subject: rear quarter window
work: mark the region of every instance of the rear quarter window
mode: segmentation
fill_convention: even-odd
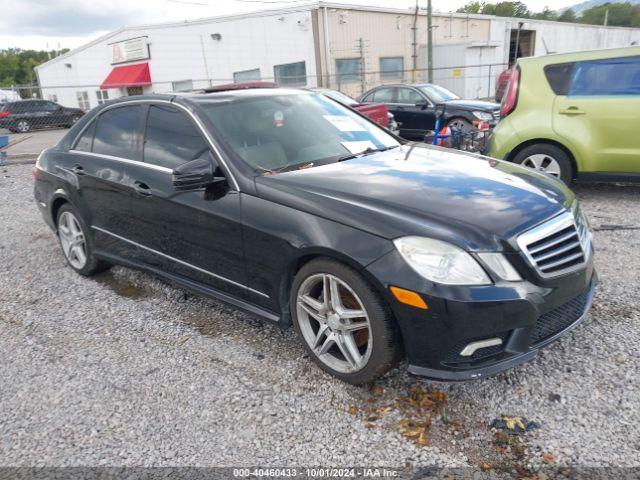
[[[565,96],[569,93],[575,62],[568,63],[564,63],[544,66],[544,72],[549,85],[555,94]]]

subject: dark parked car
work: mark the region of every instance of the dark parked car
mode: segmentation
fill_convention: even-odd
[[[0,128],[6,128],[13,132],[25,133],[35,128],[53,127],[56,126],[69,127],[76,123],[85,113],[81,109],[64,107],[51,101],[45,100],[23,100],[21,101],[11,102],[0,104]]]
[[[536,357],[538,350],[577,324],[588,311],[596,284],[590,233],[573,193],[558,180],[514,164],[419,144],[402,144],[375,123],[332,100],[312,92],[283,89],[258,89],[185,96],[157,95],[121,99],[90,111],[54,148],[43,151],[35,167],[35,198],[45,220],[56,232],[68,264],[81,275],[91,275],[115,263],[145,270],[185,287],[285,326],[293,324],[311,358],[326,371],[354,385],[372,382],[407,355],[411,372],[442,380],[466,380],[493,374]]]
[[[362,103],[382,103],[387,105],[399,126],[400,134],[403,138],[423,140],[426,133],[434,129],[436,118],[436,105],[445,104],[445,110],[444,125],[454,125],[467,132],[476,124],[482,121],[487,121],[492,128],[500,118],[500,104],[476,100],[464,100],[452,92],[443,87],[432,84],[419,84],[403,85],[385,85],[370,90],[357,99]]]

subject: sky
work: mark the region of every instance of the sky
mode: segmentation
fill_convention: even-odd
[[[264,0],[45,0],[0,0],[0,49],[14,47],[40,50],[77,47],[122,26],[185,20],[289,6],[304,2]],[[581,0],[524,0],[531,11],[540,11],[546,6],[556,9],[576,4]],[[344,0],[340,3],[383,6],[403,8],[416,4],[411,0]],[[469,0],[432,0],[434,10],[444,12],[454,11]],[[421,6],[425,7],[428,0],[419,0]]]

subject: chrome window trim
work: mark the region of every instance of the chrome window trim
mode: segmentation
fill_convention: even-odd
[[[125,158],[92,152],[89,152],[77,150],[69,150],[69,153],[73,154],[77,154],[97,157],[120,162],[130,164],[141,166],[147,168],[153,169],[165,173],[172,174],[173,170],[168,168],[153,164]]]
[[[74,148],[71,150],[75,153],[84,153],[92,155],[99,155],[92,152],[86,152],[75,150],[77,143],[84,132],[104,112],[116,108],[134,104],[147,104],[162,103],[172,105],[186,112],[196,125],[207,142],[229,174],[230,179],[233,186],[236,191],[240,192],[239,185],[226,160],[216,145],[209,133],[204,127],[202,123],[189,109],[184,106],[165,99],[143,99],[141,100],[131,100],[119,102],[105,107],[81,129],[75,138],[72,144]],[[154,164],[135,160],[123,159],[128,161],[149,166]],[[120,157],[111,157],[107,155],[106,157],[118,160]]]
[[[92,225],[91,228],[138,247],[188,267],[223,281],[239,287],[257,294],[266,298],[270,298],[269,295],[232,280],[209,271],[196,266],[189,263],[166,254],[116,234],[100,227]]]

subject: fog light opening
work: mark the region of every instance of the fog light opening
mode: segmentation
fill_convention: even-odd
[[[470,343],[465,346],[460,353],[460,356],[469,357],[473,355],[476,351],[483,348],[501,345],[503,342],[501,338],[496,337],[473,342]]]

